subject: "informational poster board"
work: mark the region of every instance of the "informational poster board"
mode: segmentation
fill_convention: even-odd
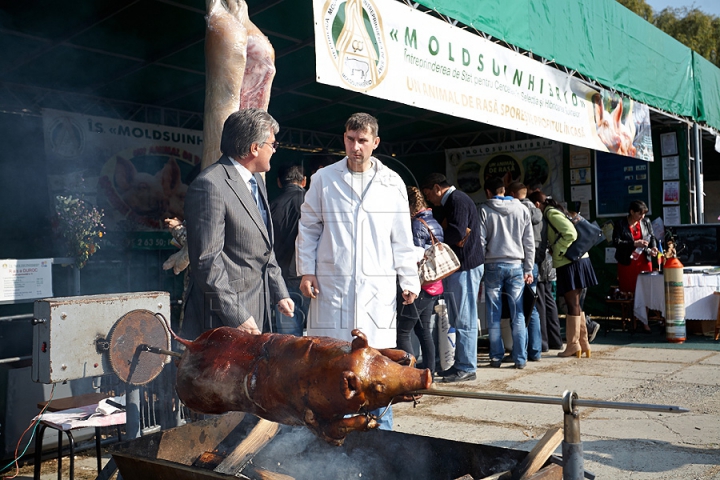
[[[149,242],[156,248],[168,248],[167,241],[156,242],[158,236],[134,235],[134,232],[149,232],[167,234],[164,218],[182,217],[187,185],[184,180],[201,160],[203,140],[201,131],[136,122],[49,109],[43,109],[45,149],[50,199],[53,207],[57,195],[81,197],[89,204],[104,209],[103,223],[107,231],[133,232],[133,246],[147,247]]]
[[[52,259],[0,259],[0,301],[7,302],[52,297]]]
[[[562,150],[562,144],[546,139],[533,139],[506,143],[471,146],[446,150],[446,172],[448,181],[470,196],[478,205],[486,200],[484,189],[485,181],[492,177],[502,177],[507,185],[514,181],[519,181],[527,185],[541,185],[543,192],[559,201],[563,201]]]
[[[604,152],[597,152],[595,165],[596,191],[596,217],[613,217],[627,214],[630,201],[640,200],[646,203],[649,209],[649,213],[653,213],[650,199],[649,162]]]

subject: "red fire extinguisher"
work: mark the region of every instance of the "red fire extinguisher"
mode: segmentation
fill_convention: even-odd
[[[686,339],[685,307],[684,302],[683,271],[683,265],[675,256],[665,259],[663,273],[664,277],[665,299],[665,318],[666,338],[668,342],[675,343],[683,343]]]

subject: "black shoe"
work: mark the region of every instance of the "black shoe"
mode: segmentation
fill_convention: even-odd
[[[520,364],[516,363],[515,366],[516,369],[524,369],[526,365],[527,364]]]
[[[588,335],[588,341],[591,342],[596,338],[596,336],[600,329],[600,324],[596,322],[592,321],[591,321],[589,322],[588,323],[588,329],[587,327]]]
[[[533,362],[537,362],[541,360],[542,356],[537,356],[539,357],[533,358],[528,357],[528,360]]]
[[[449,376],[457,372],[457,371],[454,366],[453,366],[443,371],[436,371],[435,376],[443,378],[444,377]]]
[[[452,383],[464,381],[470,381],[476,379],[476,372],[466,372],[458,370],[453,374],[443,377],[442,383]]]
[[[503,363],[512,363],[514,362],[511,356],[512,355],[507,355],[500,361]]]
[[[502,360],[492,360],[491,358],[490,363],[490,367],[497,368],[498,368],[501,366]]]

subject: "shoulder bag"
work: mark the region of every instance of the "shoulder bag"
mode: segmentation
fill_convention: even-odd
[[[603,235],[600,227],[589,222],[578,213],[573,217],[565,214],[565,216],[575,228],[577,234],[577,238],[568,248],[564,255],[565,257],[574,262],[581,258],[597,243],[602,239]],[[555,226],[551,223],[546,215],[547,222],[560,238],[562,236]]]
[[[461,264],[457,256],[447,244],[438,241],[428,224],[424,220],[419,219],[425,226],[430,234],[432,245],[425,250],[424,256],[418,267],[418,271],[421,285],[432,283],[445,278],[460,269]]]

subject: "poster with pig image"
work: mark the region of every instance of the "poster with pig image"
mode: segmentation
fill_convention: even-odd
[[[193,166],[182,159],[182,154],[176,147],[158,147],[141,148],[119,153],[107,161],[101,170],[98,182],[98,205],[105,210],[107,229],[124,231],[165,230],[164,220],[168,218],[183,219],[184,198],[188,187],[183,180]]]
[[[620,155],[636,158],[648,161],[654,161],[652,146],[649,110],[648,106],[611,92],[602,90],[591,95],[597,137],[606,151]]]
[[[51,203],[59,195],[82,196],[87,202],[104,210],[104,222],[107,232],[167,232],[163,222],[165,218],[182,217],[187,177],[200,162],[203,145],[201,131],[46,109],[43,113],[43,118],[49,190]]]

